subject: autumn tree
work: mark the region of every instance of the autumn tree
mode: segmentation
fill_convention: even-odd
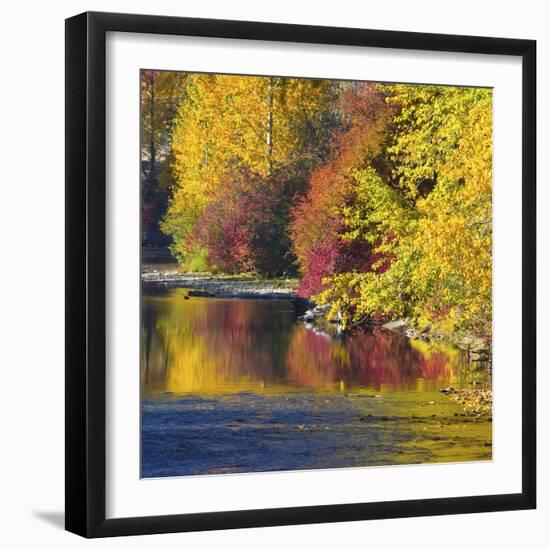
[[[299,294],[331,306],[330,316],[338,316],[344,329],[367,320],[406,317],[420,326],[430,325],[450,334],[463,331],[489,336],[491,331],[492,169],[492,93],[489,89],[415,85],[398,85],[289,78],[202,74],[146,72],[142,76],[142,140],[144,212],[155,205],[150,189],[163,189],[170,198],[160,226],[171,239],[173,253],[188,270],[218,269],[228,273],[253,272],[263,275],[300,274]],[[161,173],[155,168],[161,160],[170,169]],[[158,210],[152,210],[151,219],[158,219]]]
[[[331,303],[334,311],[344,311],[344,324],[361,318],[381,315],[391,318],[406,316],[418,323],[435,325],[447,332],[472,331],[488,337],[491,331],[491,178],[492,154],[491,91],[484,89],[401,85],[383,88],[389,93],[387,102],[399,106],[387,150],[391,158],[392,172],[383,179],[372,165],[355,172],[353,176],[358,194],[355,202],[344,209],[344,222],[348,230],[342,238],[370,242],[386,264],[383,270],[364,273],[345,273],[334,276],[327,283],[328,287],[317,299]]]
[[[372,83],[354,83],[346,86],[340,99],[341,125],[333,134],[331,146],[332,154],[311,174],[308,192],[297,204],[293,211],[293,221],[290,229],[294,248],[302,274],[302,281],[298,291],[304,296],[309,297],[320,292],[324,288],[323,279],[335,274],[355,270],[366,270],[370,264],[371,246],[365,241],[344,239],[344,208],[353,202],[356,191],[353,172],[370,163],[379,163],[394,108],[385,101],[385,94]]]
[[[331,119],[331,98],[334,94],[331,81],[267,77],[241,77],[229,75],[190,75],[185,86],[186,98],[179,109],[172,138],[174,157],[172,168],[177,184],[162,226],[164,231],[172,236],[174,253],[184,263],[193,252],[193,230],[198,219],[221,186],[241,169],[265,179],[283,167],[293,171],[298,164],[305,170],[321,156],[328,145],[323,139]]]

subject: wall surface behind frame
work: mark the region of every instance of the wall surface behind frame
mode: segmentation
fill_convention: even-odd
[[[327,25],[538,39],[539,113],[539,182],[550,181],[550,171],[541,152],[550,150],[550,111],[545,101],[550,95],[550,45],[542,3],[532,0],[521,2],[464,0],[459,3],[395,0],[389,4],[343,0],[337,3],[317,0],[264,2],[205,0],[198,2],[119,0],[86,2],[62,0],[56,3],[18,2],[8,4],[3,11],[1,108],[2,112],[2,154],[0,224],[2,260],[0,293],[2,346],[0,416],[2,448],[0,455],[2,533],[0,537],[6,548],[35,548],[77,549],[99,544],[107,548],[214,548],[293,548],[373,547],[421,549],[543,548],[550,516],[550,487],[548,474],[539,467],[539,510],[532,511],[279,528],[118,539],[88,542],[63,532],[63,429],[64,217],[64,18],[86,10],[111,11]],[[543,347],[548,321],[542,311],[550,309],[550,293],[541,283],[550,270],[550,247],[542,247],[550,232],[550,193],[547,187],[539,184],[539,465],[550,463],[549,436],[550,410],[544,389],[550,385],[550,377],[544,369],[550,362],[550,353]],[[510,261],[519,261],[519,251],[511,251]]]

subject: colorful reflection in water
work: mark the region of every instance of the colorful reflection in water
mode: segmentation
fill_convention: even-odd
[[[339,337],[328,326],[325,331],[299,323],[289,300],[189,298],[185,290],[151,291],[142,297],[142,357],[141,476],[153,477],[422,463],[492,459],[491,420],[464,418],[457,403],[438,391],[444,386],[464,387],[484,376],[480,369],[468,364],[456,349],[409,340],[380,328]]]
[[[142,312],[142,387],[145,395],[169,392],[175,394],[211,394],[250,391],[263,393],[293,391],[302,388],[347,392],[361,386],[380,391],[384,389],[428,389],[450,385],[462,385],[478,374],[459,351],[449,346],[436,347],[420,341],[413,341],[380,328],[339,336],[318,329],[308,328],[297,321],[291,302],[287,300],[249,299],[186,298],[186,290],[176,289],[143,296]]]

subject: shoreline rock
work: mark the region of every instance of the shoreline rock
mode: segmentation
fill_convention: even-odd
[[[452,388],[445,388],[439,391],[450,396],[451,399],[458,402],[461,406],[466,416],[474,416],[478,418],[483,417],[487,417],[490,421],[492,418],[492,414],[493,394],[492,390],[488,388],[480,389],[468,389],[456,390]]]
[[[481,337],[470,335],[464,335],[452,337],[446,336],[443,332],[428,325],[420,329],[416,328],[406,317],[386,322],[367,319],[360,323],[356,323],[352,328],[358,328],[368,326],[380,326],[386,330],[400,334],[405,337],[412,339],[419,339],[426,342],[448,343],[468,353],[468,362],[477,362],[491,364],[492,358],[492,350],[490,344]],[[328,320],[326,314],[330,307],[330,304],[319,306],[305,300],[296,298],[310,304],[299,317],[300,321],[309,326],[315,325],[322,321],[322,325],[327,323],[338,323],[338,320]]]
[[[382,327],[388,330],[399,333],[407,337],[414,339],[421,339],[427,342],[447,342],[468,353],[469,362],[484,362],[491,363],[492,355],[491,346],[483,338],[469,334],[452,337],[447,337],[440,331],[429,326],[420,331],[413,327],[407,318],[392,321],[382,324]]]

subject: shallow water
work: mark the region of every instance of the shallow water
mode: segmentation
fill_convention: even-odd
[[[188,298],[185,289],[159,290],[145,289],[142,304],[142,477],[365,466],[491,459],[491,423],[488,419],[464,417],[458,404],[439,391],[443,387],[465,388],[475,382],[488,383],[487,376],[479,364],[469,364],[462,353],[449,346],[436,347],[377,328],[367,332],[357,331],[342,338],[329,329],[307,327],[298,322],[290,300],[250,299]]]

